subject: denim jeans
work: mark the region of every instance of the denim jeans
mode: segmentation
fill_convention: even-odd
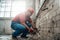
[[[22,36],[26,36],[29,32],[24,25],[21,24],[16,22],[12,21],[11,26],[12,29],[16,31],[12,33],[12,36],[16,37],[20,35],[22,32]],[[26,25],[29,27],[33,26],[27,21],[26,20]]]

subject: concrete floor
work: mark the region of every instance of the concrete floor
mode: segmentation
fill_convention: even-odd
[[[0,40],[11,40],[11,35],[0,35]]]
[[[11,36],[12,35],[0,35],[0,40],[13,40]],[[23,38],[23,39],[19,37],[18,36],[18,40],[30,40],[30,37],[26,39],[27,38]]]

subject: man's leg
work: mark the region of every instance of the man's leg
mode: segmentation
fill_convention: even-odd
[[[23,34],[20,36],[27,37],[25,36],[30,33],[29,32],[28,30],[24,30]],[[32,26],[29,22],[30,21],[26,21],[26,25],[29,27],[33,27]]]
[[[22,25],[18,23],[15,23],[12,28],[13,29],[16,31],[12,33],[12,36],[15,37],[19,36],[22,32],[23,34],[23,32],[26,28]]]
[[[28,30],[24,30],[22,35],[21,36],[21,37],[28,38],[26,35],[30,32]]]
[[[20,33],[21,35],[21,31],[19,30],[14,30],[16,31],[12,33],[12,36],[15,37],[19,36]]]

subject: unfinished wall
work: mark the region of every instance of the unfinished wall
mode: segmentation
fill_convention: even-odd
[[[0,18],[0,34],[11,34],[12,32],[11,25],[10,27],[11,23],[11,18]]]
[[[36,26],[40,31],[39,30],[40,36],[40,40],[60,40],[60,0],[46,0],[46,2],[40,11],[41,11],[38,18],[36,22]]]

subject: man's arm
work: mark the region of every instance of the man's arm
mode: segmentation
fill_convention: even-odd
[[[29,28],[25,23],[21,23],[26,27],[26,29],[30,31],[28,32],[33,32],[33,28]]]
[[[32,25],[33,28],[36,28],[33,20],[30,18],[29,20]]]
[[[30,30],[28,29],[30,29],[25,23],[25,22],[20,23],[26,27],[26,29]]]

